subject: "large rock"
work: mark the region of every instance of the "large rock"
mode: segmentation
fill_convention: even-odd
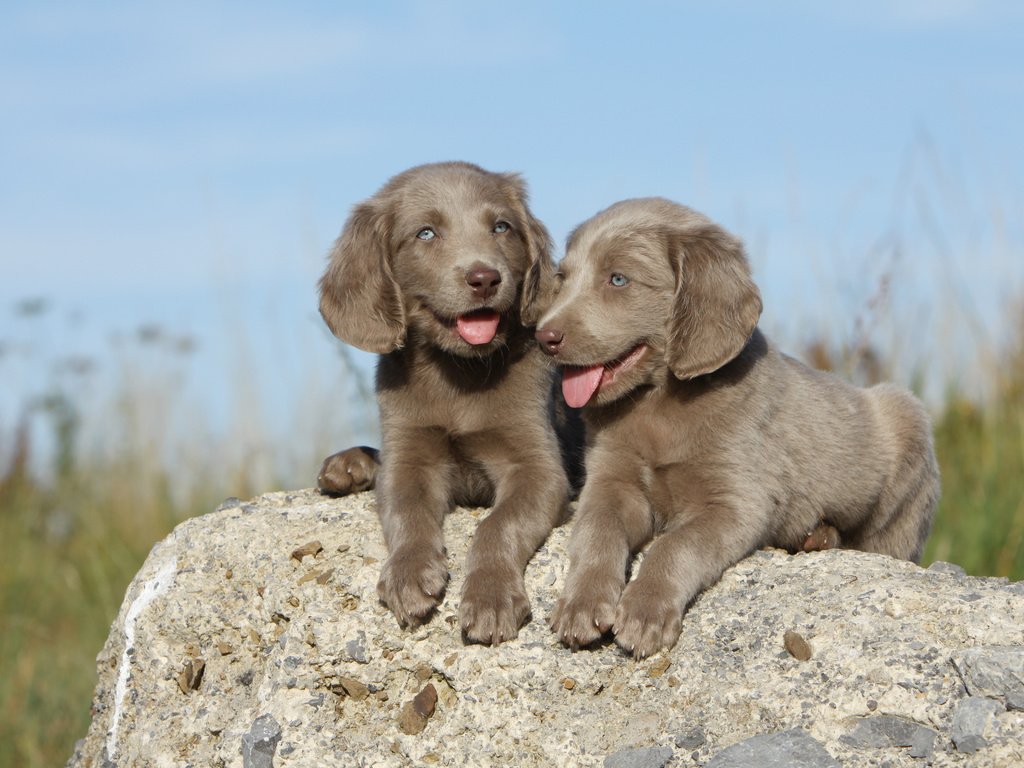
[[[185,522],[154,549],[131,586],[99,660],[93,723],[70,761],[70,766],[379,766],[402,765],[619,766],[1024,766],[1024,713],[1019,708],[1024,625],[1024,584],[968,577],[951,565],[925,569],[880,556],[843,551],[797,555],[761,550],[732,568],[689,609],[677,647],[638,663],[611,645],[573,652],[559,645],[545,623],[566,573],[566,528],[558,529],[531,562],[526,577],[535,615],[516,640],[495,648],[463,644],[456,609],[468,540],[483,510],[457,510],[445,523],[453,581],[439,612],[426,626],[404,632],[376,598],[375,583],[385,553],[370,493],[336,501],[307,491],[270,494],[244,504],[233,500],[211,514]]]

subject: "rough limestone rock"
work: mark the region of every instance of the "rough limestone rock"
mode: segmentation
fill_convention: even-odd
[[[545,623],[565,577],[567,525],[535,555],[526,576],[535,616],[515,640],[495,648],[463,644],[456,617],[467,544],[482,510],[457,510],[445,522],[452,581],[441,608],[428,624],[404,632],[376,598],[375,585],[385,553],[370,494],[335,500],[306,491],[269,494],[245,504],[232,499],[212,514],[186,521],[154,549],[131,586],[99,660],[93,723],[71,759],[70,766],[447,766],[906,766],[1024,766],[1021,664],[1024,647],[1024,584],[969,577],[946,563],[926,569],[880,556],[840,551],[796,555],[761,550],[733,567],[689,609],[677,647],[638,663],[612,645],[573,652],[559,645]]]

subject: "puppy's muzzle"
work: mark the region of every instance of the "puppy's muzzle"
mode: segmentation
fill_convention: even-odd
[[[466,282],[470,287],[474,296],[484,299],[488,299],[494,296],[497,291],[497,287],[501,282],[501,274],[496,270],[488,268],[478,268],[469,270],[466,274]]]
[[[561,330],[548,328],[542,328],[535,331],[535,338],[540,344],[542,350],[549,355],[554,356],[558,354],[564,341],[564,334]]]

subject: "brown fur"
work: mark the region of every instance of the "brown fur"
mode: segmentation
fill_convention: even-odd
[[[557,279],[557,293],[538,325],[537,338],[563,367],[615,362],[643,343],[646,349],[631,368],[616,369],[583,409],[587,429],[586,480],[570,542],[571,563],[564,591],[551,619],[552,628],[567,645],[586,645],[610,629],[621,646],[640,657],[675,643],[685,606],[729,566],[765,544],[794,550],[844,546],[914,560],[920,557],[940,491],[928,415],[914,396],[888,383],[861,390],[830,374],[814,371],[776,350],[756,328],[762,305],[740,242],[702,215],[664,199],[640,199],[617,203],[583,224],[572,234]],[[632,556],[648,544],[638,575],[626,585]],[[623,287],[611,284],[613,273],[629,280]]]
[[[321,282],[321,312],[334,333],[348,343],[380,354],[376,380],[382,435],[380,466],[372,449],[354,448],[328,458],[318,480],[322,489],[339,494],[376,486],[378,511],[389,553],[377,587],[381,598],[404,626],[425,620],[442,598],[448,577],[441,520],[455,503],[494,507],[479,524],[472,544],[460,608],[460,622],[469,640],[495,644],[514,637],[530,612],[522,575],[530,556],[564,515],[570,491],[549,412],[553,371],[525,326],[536,321],[539,288],[552,272],[548,232],[528,209],[525,188],[518,175],[491,173],[467,163],[443,163],[416,167],[391,179],[375,196],[355,207],[341,234]],[[501,316],[496,337],[485,344],[470,344],[455,331],[455,317],[482,307],[494,308]],[[482,296],[471,286],[471,274],[482,270],[500,275],[493,295]],[[428,226],[436,235],[427,242],[416,236]],[[507,231],[494,230],[499,221],[510,225]]]

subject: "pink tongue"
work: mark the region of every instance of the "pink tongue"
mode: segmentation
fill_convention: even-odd
[[[492,340],[496,334],[500,318],[499,313],[491,311],[462,315],[457,317],[456,324],[459,335],[467,342],[474,345],[486,344]]]
[[[583,407],[590,399],[599,386],[604,369],[603,365],[599,364],[587,367],[567,367],[563,369],[562,391],[566,402],[570,407],[577,408]]]

